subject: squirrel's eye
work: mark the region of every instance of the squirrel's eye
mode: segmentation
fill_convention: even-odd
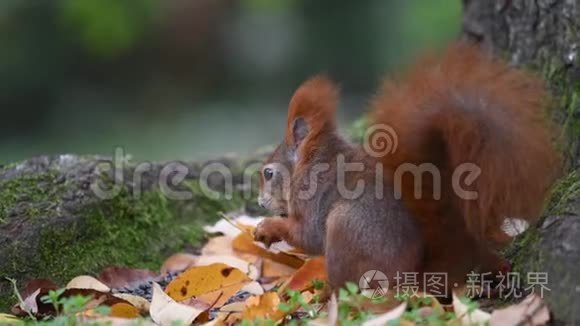
[[[271,168],[267,168],[263,170],[263,174],[266,181],[269,181],[273,176],[273,170]]]

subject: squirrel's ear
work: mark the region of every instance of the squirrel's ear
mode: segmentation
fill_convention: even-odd
[[[300,117],[295,120],[294,121],[292,129],[293,137],[294,144],[298,145],[305,139],[308,134],[308,127],[304,118]]]
[[[292,98],[289,105],[288,120],[286,131],[285,142],[292,148],[297,150],[300,145],[309,143],[313,145],[322,133],[332,132],[336,129],[335,114],[338,98],[338,89],[330,79],[323,75],[319,75],[309,79],[305,82],[297,89]]]

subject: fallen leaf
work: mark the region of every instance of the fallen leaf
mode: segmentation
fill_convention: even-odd
[[[212,291],[197,296],[197,299],[201,300],[209,304],[213,308],[218,308],[223,306],[228,300],[239,292],[243,287],[246,283],[242,282],[228,286]]]
[[[257,268],[253,265],[244,260],[234,256],[228,255],[213,255],[211,256],[201,256],[198,260],[196,266],[201,266],[210,265],[216,263],[222,263],[236,268],[245,273],[250,279],[255,280],[260,276]]]
[[[285,314],[280,312],[278,309],[278,306],[281,302],[280,298],[277,293],[273,292],[268,292],[263,295],[259,296],[252,296],[247,299],[245,303],[246,307],[242,313],[243,320],[270,319],[276,321],[284,317]]]
[[[473,311],[469,311],[469,307],[465,304],[453,293],[453,302],[452,302],[455,313],[461,324],[462,325],[486,325],[489,321],[491,316],[490,314],[479,309],[474,309]]]
[[[57,284],[55,284],[52,280],[39,278],[41,279],[33,279],[27,282],[25,288],[20,292],[22,297],[26,298],[39,289],[51,290],[55,290],[59,288]]]
[[[37,316],[46,316],[54,314],[54,307],[50,304],[46,304],[41,301],[41,299],[44,295],[48,294],[49,290],[41,289],[37,289],[35,292],[26,297],[23,301],[16,304],[11,308],[11,312],[15,315],[20,317],[24,317],[30,314]]]
[[[8,314],[2,313],[0,313],[0,324],[3,325],[15,325],[23,323],[23,321],[19,320],[16,316]]]
[[[234,267],[221,263],[216,263],[206,266],[192,267],[181,274],[176,278],[170,282],[166,289],[166,293],[172,298],[177,301],[182,301],[186,299],[236,284],[245,284],[252,280],[246,274]]]
[[[311,257],[302,250],[289,245],[286,241],[280,241],[273,243],[267,248],[262,242],[253,241],[256,245],[274,254],[281,253],[299,258],[305,260]]]
[[[304,260],[297,257],[282,252],[276,253],[271,252],[259,246],[253,241],[253,237],[250,235],[245,233],[241,233],[232,240],[232,246],[234,250],[243,253],[247,253],[270,259],[276,262],[280,263],[285,264],[294,268],[298,268],[304,264]]]
[[[517,218],[505,218],[501,226],[501,230],[507,235],[511,237],[515,237],[520,234],[521,234],[526,231],[529,227],[529,223],[525,220]]]
[[[130,304],[130,303],[120,298],[115,297],[109,292],[102,292],[92,289],[66,289],[59,297],[59,299],[77,296],[90,297],[91,299],[85,306],[86,310],[90,310],[99,305],[112,306],[118,303],[125,303]],[[57,315],[56,314],[53,304],[44,302],[40,299],[50,291],[44,289],[40,289],[32,295],[28,297],[25,301],[29,301],[32,306],[33,299],[36,303],[37,311],[33,314],[38,317],[51,316]],[[20,304],[13,307],[13,313],[18,316],[26,316],[27,314],[25,310],[21,309]]]
[[[202,324],[202,326],[221,326],[232,325],[232,323],[227,322],[220,316],[218,316],[218,317],[206,323]]]
[[[108,314],[112,317],[116,317],[120,318],[131,319],[137,318],[141,315],[139,309],[129,303],[121,302],[119,303],[113,304],[110,308],[110,314]]]
[[[244,311],[246,307],[246,303],[244,302],[234,302],[227,305],[222,306],[219,311],[222,312],[233,313],[237,312],[240,313]]]
[[[260,295],[264,294],[264,290],[262,286],[259,283],[254,281],[245,285],[241,290],[249,293],[253,295]]]
[[[94,316],[92,317],[84,316],[79,320],[81,325],[97,325],[120,326],[133,326],[137,325],[142,326],[156,326],[153,322],[147,319],[141,319],[136,322],[135,320],[115,317],[105,316]]]
[[[297,269],[287,265],[273,261],[269,259],[263,259],[262,266],[261,277],[270,278],[278,278],[283,277],[290,276],[295,273]]]
[[[174,325],[174,323],[178,322],[185,325],[190,325],[204,310],[198,309],[182,304],[176,302],[163,291],[159,284],[153,282],[153,294],[150,309],[150,317],[157,325],[165,326]]]
[[[149,311],[150,307],[150,303],[145,298],[138,296],[130,294],[124,293],[115,293],[117,294],[112,294],[116,297],[124,300],[128,302],[137,308],[142,313],[146,313]]]
[[[106,285],[111,288],[120,288],[129,286],[133,283],[141,283],[151,279],[157,276],[157,274],[151,271],[143,269],[137,269],[122,267],[108,267],[101,272],[98,276],[97,279]]]
[[[221,324],[233,325],[242,320],[242,313],[246,307],[245,302],[241,301],[239,302],[235,302],[222,306],[218,312],[216,319],[221,321]]]
[[[316,280],[323,281],[323,282],[327,281],[327,275],[326,270],[325,261],[324,257],[315,257],[305,262],[303,266],[297,270],[285,284],[280,287],[278,293],[282,294],[287,290],[293,290],[302,292],[302,291],[313,288],[313,281]]]
[[[234,255],[233,245],[232,244],[233,238],[228,236],[219,236],[210,238],[201,251],[201,256],[212,255]]]
[[[544,325],[548,324],[550,317],[550,312],[547,306],[539,296],[535,294],[532,294],[527,296],[524,300],[517,304],[501,309],[496,310],[492,312],[489,322],[489,326],[518,325],[527,325],[529,326]]]
[[[37,299],[40,293],[41,289],[39,287],[36,291],[29,296],[21,303],[20,307],[25,311],[29,313],[36,314],[37,314],[38,310]]]
[[[185,270],[190,267],[195,265],[199,257],[191,254],[183,253],[178,253],[173,255],[166,259],[162,266],[160,270],[160,274],[164,275],[171,272],[180,272]]]
[[[399,319],[404,313],[408,303],[404,302],[392,310],[366,321],[361,325],[366,326],[380,326],[387,325],[391,321]]]
[[[103,283],[92,276],[82,275],[74,278],[66,285],[66,289],[90,289],[95,290],[101,292],[109,292],[112,290],[108,286]]]
[[[241,229],[245,229],[246,232],[251,232],[251,228],[255,228],[263,219],[262,217],[250,217],[246,215],[241,215],[229,221],[227,219],[223,218],[217,222],[212,226],[205,226],[204,231],[212,234],[216,233],[220,233],[226,236],[235,237],[242,233]],[[232,225],[232,221],[237,225]]]

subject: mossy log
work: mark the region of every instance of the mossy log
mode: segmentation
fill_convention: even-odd
[[[194,251],[203,239],[202,226],[220,217],[218,213],[242,209],[256,213],[254,180],[250,177],[260,161],[260,157],[250,160],[227,158],[206,162],[133,162],[123,159],[114,164],[111,159],[100,157],[81,157],[69,155],[39,157],[0,168],[0,278],[0,311],[4,311],[15,301],[10,284],[4,278],[15,278],[21,287],[26,279],[48,278],[63,285],[75,275],[97,273],[106,266],[129,266],[157,270],[168,255],[183,250]]]

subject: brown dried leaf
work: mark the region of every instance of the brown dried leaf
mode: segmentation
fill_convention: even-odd
[[[111,288],[120,288],[128,286],[133,283],[141,283],[153,278],[157,276],[157,274],[151,271],[143,269],[137,269],[122,267],[108,267],[101,272],[98,276],[97,279],[106,285]]]
[[[255,255],[269,259],[289,266],[294,268],[298,268],[304,264],[304,260],[292,255],[285,253],[281,252],[277,253],[273,253],[257,245],[254,241],[252,236],[245,233],[240,233],[237,237],[233,239],[232,244],[234,250],[243,253],[247,253]]]
[[[499,309],[492,312],[489,322],[489,326],[516,325],[526,325],[530,326],[545,325],[550,321],[550,312],[547,306],[539,296],[535,294],[530,294],[521,302],[503,309]]]
[[[22,297],[25,298],[29,296],[37,290],[40,289],[51,290],[55,290],[59,288],[57,284],[55,284],[52,280],[40,278],[38,279],[33,279],[27,282],[24,290],[20,292]]]

